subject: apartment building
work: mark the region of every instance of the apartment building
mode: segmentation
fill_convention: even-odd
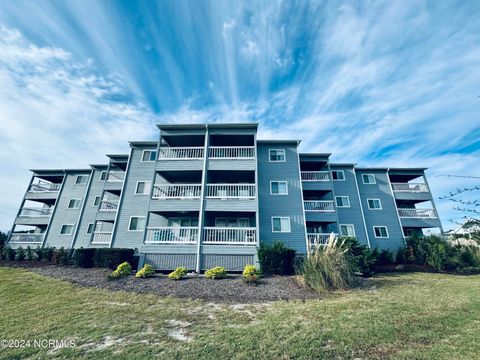
[[[325,244],[330,233],[354,237],[368,246],[395,251],[404,244],[405,238],[429,228],[442,229],[423,168],[365,168],[347,163],[330,163],[330,153],[298,153],[300,140],[257,140],[257,124],[159,125],[159,141],[130,141],[130,153],[107,155],[108,163],[92,165],[85,169],[34,169],[8,240],[11,247],[46,246],[71,248],[100,247],[134,248],[140,255],[140,265],[147,262],[164,271],[180,266],[199,271],[216,266],[223,266],[232,271],[241,270],[246,263],[257,263],[257,246],[279,240],[303,255],[316,246]]]

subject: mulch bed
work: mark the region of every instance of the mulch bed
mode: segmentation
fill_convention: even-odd
[[[61,279],[81,286],[144,293],[182,298],[201,299],[207,301],[234,303],[251,303],[281,300],[304,300],[321,298],[321,294],[301,285],[294,276],[275,276],[262,278],[257,285],[244,284],[240,275],[231,275],[225,279],[215,280],[207,279],[202,276],[188,276],[185,280],[175,281],[168,279],[166,275],[158,274],[152,278],[138,279],[132,276],[115,280],[108,280],[107,275],[112,271],[108,269],[94,268],[80,268],[72,266],[57,266],[45,262],[29,261],[0,261],[0,266],[25,268],[45,276]]]

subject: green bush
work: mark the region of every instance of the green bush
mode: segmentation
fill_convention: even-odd
[[[361,272],[363,276],[367,277],[372,276],[375,272],[374,270],[377,263],[380,255],[377,249],[371,250],[367,245],[363,245],[358,242],[355,238],[340,238],[337,242],[343,242],[343,247],[347,249],[350,254],[356,265],[356,271]]]
[[[138,278],[146,278],[151,277],[155,275],[155,270],[153,266],[148,264],[146,264],[136,273],[135,277]]]
[[[8,245],[4,247],[3,252],[3,257],[5,260],[9,260],[11,261],[15,260],[15,250],[8,246]]]
[[[228,276],[226,271],[225,268],[218,266],[216,267],[215,267],[206,271],[205,273],[205,277],[208,279],[220,279],[225,278]]]
[[[1,259],[5,245],[6,245],[7,238],[7,234],[4,233],[0,231],[0,261]]]
[[[187,274],[187,268],[183,267],[177,267],[176,270],[167,275],[169,276],[168,277],[173,280],[179,280],[185,278]]]
[[[25,252],[25,250],[21,247],[20,247],[15,250],[15,260],[19,261],[20,260],[24,260],[26,255]]]
[[[40,246],[38,246],[33,249],[33,250],[35,257],[36,260],[38,261],[42,260],[42,250]]]
[[[34,252],[30,246],[27,246],[26,250],[25,251],[25,260],[29,260],[29,261],[37,259],[36,258],[36,256]]]
[[[249,265],[247,264],[244,269],[242,273],[243,278],[246,283],[257,283],[258,281],[261,277],[261,273],[259,269],[258,269],[253,265]]]
[[[47,262],[53,261],[53,257],[55,250],[53,247],[45,247],[41,249],[41,259],[44,261],[49,261]]]
[[[95,267],[104,267],[108,268],[113,269],[117,268],[119,264],[121,264],[125,262],[132,263],[134,253],[134,249],[116,248],[100,248],[96,250],[93,260]]]
[[[258,250],[258,254],[261,270],[263,274],[270,275],[276,274],[279,275],[290,275],[294,274],[294,262],[296,251],[293,249],[286,247],[281,241],[275,241],[272,245],[262,244]]]
[[[131,265],[127,262],[124,262],[119,265],[118,266],[116,270],[112,272],[109,276],[109,278],[114,279],[131,275],[132,269]]]
[[[394,263],[394,258],[393,253],[385,249],[381,251],[379,255],[377,264],[380,265],[390,265]]]
[[[70,256],[69,251],[67,250],[63,247],[59,248],[61,249],[57,249],[53,250],[52,257],[52,261],[54,264],[61,265],[67,265],[69,264]]]
[[[303,278],[306,285],[317,291],[347,289],[351,287],[355,284],[355,277],[354,273],[357,267],[355,260],[349,251],[345,247],[342,241],[335,237],[331,236],[327,245],[323,247],[319,247],[304,260],[300,266],[299,271]]]
[[[74,252],[73,257],[74,265],[79,267],[88,268],[93,266],[93,258],[95,254],[96,249],[94,248],[81,248],[79,249],[75,249]]]

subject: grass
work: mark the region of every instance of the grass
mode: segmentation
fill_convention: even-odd
[[[480,352],[480,276],[461,276],[421,273],[383,275],[371,280],[369,288],[334,293],[321,300],[245,305],[212,304],[201,301],[177,299],[80,287],[58,280],[44,277],[26,270],[0,267],[0,339],[75,339],[77,347],[55,351],[37,348],[0,349],[0,359],[27,358],[126,359],[242,359],[246,358],[281,359],[351,359],[478,359]]]

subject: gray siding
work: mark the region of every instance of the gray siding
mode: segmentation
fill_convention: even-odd
[[[260,233],[260,242],[271,243],[276,240],[280,240],[290,247],[296,249],[298,253],[306,253],[305,225],[303,211],[301,183],[299,172],[299,164],[297,150],[297,146],[292,144],[257,143],[258,170],[259,219]],[[272,232],[272,222],[271,218],[277,216],[283,217],[286,216],[290,217],[291,223],[291,233],[286,233]],[[288,182],[288,195],[270,195],[270,181],[276,180]],[[269,163],[269,149],[286,149],[286,162]]]

